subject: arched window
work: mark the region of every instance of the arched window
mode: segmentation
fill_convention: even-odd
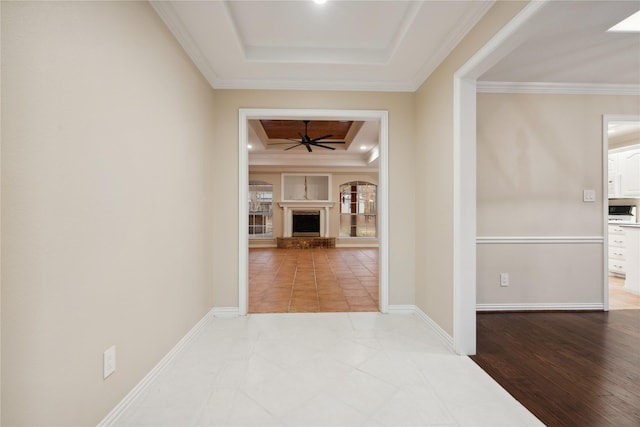
[[[377,200],[376,195],[377,185],[368,182],[354,181],[345,183],[340,186],[340,237],[377,237],[377,231],[376,226],[377,222]]]
[[[273,185],[263,181],[249,181],[249,189],[248,193],[249,203],[249,229],[248,231],[250,239],[273,239]]]

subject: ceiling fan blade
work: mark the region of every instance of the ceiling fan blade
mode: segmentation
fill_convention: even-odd
[[[300,143],[304,142],[303,141],[295,139],[289,138],[284,138],[284,139],[295,142]]]
[[[326,149],[335,150],[335,148],[316,143],[311,144],[317,147],[321,147]]]
[[[276,142],[270,143],[266,146],[279,145],[290,145],[296,143],[300,144],[299,143],[299,141],[294,141],[290,142]]]
[[[345,141],[318,141],[321,142],[324,144],[345,144]]]
[[[292,145],[294,146],[285,149],[284,151],[287,151],[297,147],[303,144],[298,144],[296,145]]]
[[[329,138],[334,135],[328,134],[328,135],[324,135],[324,136],[312,139],[311,140],[311,141],[316,142],[326,138]]]
[[[309,143],[305,143],[304,145],[305,145],[308,151],[308,152],[312,152],[312,151],[311,147]]]

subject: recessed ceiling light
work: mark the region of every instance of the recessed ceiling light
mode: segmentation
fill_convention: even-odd
[[[361,144],[360,149],[364,151],[365,149],[366,151],[367,147],[366,145],[362,145]]]
[[[250,145],[249,143],[247,146],[248,149],[251,149],[252,147],[251,143]]]
[[[637,12],[628,17],[612,27],[607,32],[640,32],[640,11]]]
[[[325,4],[327,0],[313,0],[314,3],[320,5]]]

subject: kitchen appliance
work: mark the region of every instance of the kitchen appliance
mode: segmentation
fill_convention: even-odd
[[[630,205],[621,205],[619,206],[609,206],[608,221],[616,223],[637,223],[636,210],[636,206]]]

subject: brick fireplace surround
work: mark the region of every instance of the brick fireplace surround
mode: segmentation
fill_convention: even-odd
[[[336,239],[329,237],[290,237],[280,238],[277,238],[277,248],[284,249],[296,249],[319,248],[335,248]]]

